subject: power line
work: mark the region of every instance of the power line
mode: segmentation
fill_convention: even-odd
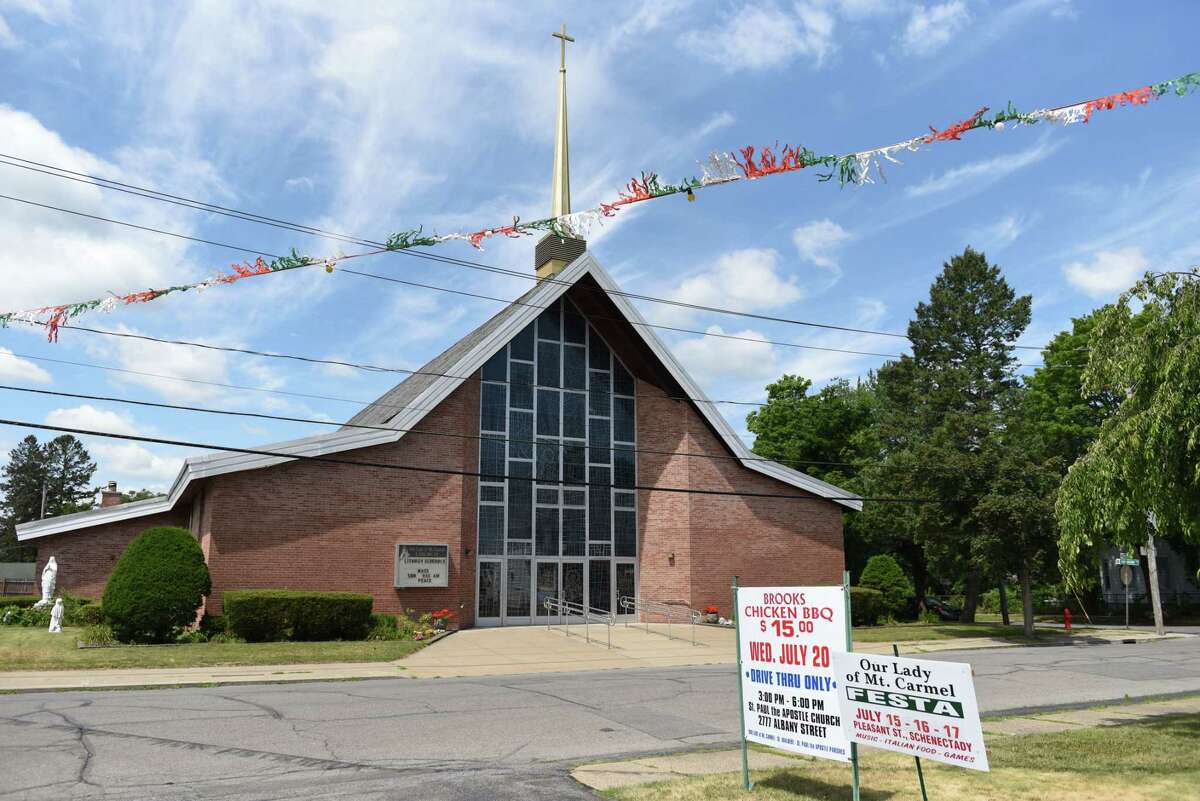
[[[409,435],[524,444],[535,446],[546,444],[545,440],[516,438],[498,434],[464,434],[366,424],[340,423],[333,421],[273,414],[164,403],[111,396],[95,395],[0,384],[0,390],[75,399],[117,403],[152,408],[327,426],[334,427],[404,433]],[[552,444],[603,451],[648,454],[740,462],[763,462],[787,465],[813,465],[850,467],[858,469],[871,465],[840,461],[773,459],[762,457],[742,457],[613,445],[604,446],[556,441]],[[901,466],[874,462],[874,466],[924,470],[937,468],[930,466]]]
[[[68,324],[59,327],[99,335],[153,342],[159,344],[191,347],[208,350],[260,357],[297,361],[313,364],[344,367],[379,373],[395,373],[413,376],[417,375],[465,381],[473,376],[423,370],[377,365],[333,359],[211,344],[187,340],[171,339],[130,332],[112,331]],[[685,395],[678,396],[664,395],[665,399],[720,405],[735,405],[761,407],[769,405],[769,401],[759,402],[722,399],[703,399]],[[484,379],[489,382],[538,389],[572,390],[558,385],[495,379]],[[1019,366],[1044,367],[1045,365],[1018,365]],[[589,390],[575,388],[576,391],[584,392]]]
[[[291,460],[308,461],[373,468],[465,477],[497,482],[512,481],[560,485],[564,487],[592,487],[631,491],[659,492],[713,496],[767,498],[814,502],[843,501],[867,501],[885,503],[945,503],[940,499],[840,496],[821,497],[785,494],[638,485],[620,486],[613,483],[593,482],[574,482],[561,479],[542,480],[527,476],[514,476],[434,467],[396,464],[277,452],[268,450],[216,445],[189,441],[101,431],[7,419],[0,419],[0,425],[155,444],[275,457]]]
[[[102,188],[118,188],[104,184],[115,184],[144,193],[130,192],[147,198],[191,207],[235,217],[250,222],[256,222],[284,228],[306,234],[374,248],[387,249],[387,244],[363,238],[353,237],[247,212],[243,212],[165,193],[143,187],[87,176]],[[598,291],[606,294],[711,313],[743,317],[756,320],[908,340],[907,334],[814,322],[690,303],[620,290],[581,288],[585,290]],[[575,285],[552,277],[540,278],[526,271],[519,271],[410,248],[402,250],[385,250],[390,253],[397,253],[538,282]],[[184,235],[4,195],[0,195],[3,198],[62,212],[190,240],[274,258],[279,256],[200,239]],[[1014,349],[1043,350],[1043,346],[1011,345]],[[27,169],[33,168],[0,159],[0,163]],[[34,170],[56,177],[68,178],[45,170]],[[18,157],[5,156],[11,160]],[[49,166],[38,162],[29,162]]]

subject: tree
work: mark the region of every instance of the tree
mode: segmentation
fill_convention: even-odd
[[[989,264],[983,254],[969,248],[949,261],[931,286],[929,301],[918,304],[907,332],[913,352],[883,366],[877,375],[882,410],[878,431],[885,460],[866,475],[875,491],[930,500],[905,511],[881,504],[874,514],[896,517],[922,545],[925,558],[943,575],[962,575],[964,587],[963,621],[973,621],[982,583],[992,569],[972,548],[980,527],[976,506],[988,492],[997,467],[995,451],[987,444],[1002,428],[1002,409],[1016,386],[1012,344],[1026,328],[1030,319],[1031,297],[1018,297],[995,266]]]
[[[88,500],[93,492],[89,487],[96,466],[81,443],[72,435],[61,435],[42,446],[34,435],[24,438],[10,453],[9,460],[0,473],[0,489],[5,493],[0,508],[0,558],[33,561],[35,550],[17,545],[15,530],[17,524],[47,516],[66,514],[88,508]]]
[[[211,579],[201,548],[192,533],[184,528],[164,526],[146,529],[131,542],[118,561],[106,585],[102,598],[102,607],[116,637],[124,642],[165,642],[195,621],[197,611],[205,596],[211,592]]]
[[[747,416],[747,429],[755,435],[754,452],[847,490],[861,492],[862,488],[857,476],[859,463],[875,457],[877,450],[871,435],[875,412],[874,379],[854,383],[838,378],[817,392],[811,394],[812,382],[800,376],[786,374],[767,386],[767,404]],[[870,535],[860,526],[861,518],[856,513],[844,517],[844,536],[847,567],[854,575],[860,571],[875,543],[869,545],[863,539]]]
[[[894,619],[902,615],[909,609],[914,592],[914,588],[898,562],[892,556],[885,554],[871,556],[862,572],[858,582],[860,586],[878,590],[883,596],[883,601],[888,615]]]
[[[3,501],[0,505],[0,561],[33,561],[36,549],[20,546],[16,539],[15,528],[16,524],[40,517],[44,476],[43,451],[35,436],[29,435],[22,440],[10,452],[8,461],[0,473],[3,479],[0,483],[0,488],[4,493]]]
[[[1036,438],[1035,429],[1041,421],[1035,418],[1016,419],[1017,410],[1027,410],[1029,404],[1018,402],[1010,412],[1010,419],[1002,433],[990,439],[988,461],[996,467],[986,494],[980,499],[974,511],[980,529],[973,543],[973,554],[977,560],[986,561],[1008,574],[1016,573],[1021,588],[1024,635],[1034,637],[1033,584],[1036,578],[1048,577],[1054,571],[1057,559],[1054,501],[1061,477],[1061,462],[1057,456],[1046,457],[1047,446]]]
[[[153,498],[160,497],[162,494],[144,488],[133,491],[125,491],[121,493],[120,503],[129,503]]]
[[[60,435],[44,445],[45,472],[47,491],[46,516],[67,514],[89,508],[94,491],[90,487],[92,477],[96,470],[96,465],[80,441],[71,435]]]
[[[1057,334],[1042,352],[1042,364],[1026,379],[1025,418],[1033,428],[1047,457],[1056,456],[1060,459],[1063,472],[1081,456],[1096,437],[1103,422],[1119,405],[1121,399],[1108,390],[1091,393],[1084,393],[1083,380],[1096,319],[1103,309],[1073,320],[1071,330]]]
[[[1122,402],[1102,423],[1094,441],[1068,471],[1058,494],[1060,569],[1070,585],[1085,586],[1098,547],[1108,542],[1131,550],[1145,544],[1152,550],[1155,536],[1147,522],[1151,515],[1156,529],[1194,543],[1200,541],[1200,270],[1194,268],[1190,273],[1146,275],[1112,305],[1097,312],[1087,367],[1083,375],[1083,392],[1090,394],[1106,393]]]

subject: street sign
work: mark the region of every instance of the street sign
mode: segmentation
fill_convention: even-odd
[[[1140,565],[1140,560],[1133,558],[1129,558],[1119,557],[1114,560],[1114,564],[1118,566],[1126,566],[1135,567]]]
[[[832,671],[832,656],[848,649],[846,594],[842,586],[823,587],[738,587],[736,591],[740,681],[742,685],[744,739],[794,753],[842,761],[851,760],[851,750],[842,728],[837,699],[839,684]]]
[[[1128,588],[1131,583],[1132,583],[1133,575],[1131,566],[1127,564],[1122,564],[1120,571],[1120,580],[1124,587]]]
[[[970,664],[851,653],[835,653],[833,659],[835,676],[840,686],[839,701],[843,733],[851,741],[924,759],[929,759],[981,771],[989,770],[971,672]]]

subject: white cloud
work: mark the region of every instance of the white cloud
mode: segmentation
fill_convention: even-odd
[[[724,254],[703,271],[683,280],[677,289],[669,293],[670,299],[697,305],[731,308],[743,311],[757,311],[781,308],[802,298],[805,294],[794,278],[784,276],[780,269],[778,252],[772,249],[741,249]],[[664,317],[674,321],[690,319],[694,313],[677,307],[673,308],[655,304],[654,316],[660,320]]]
[[[298,176],[300,177],[289,178],[284,181],[284,188],[288,191],[302,191],[311,192],[315,185],[313,179],[308,176]]]
[[[97,461],[98,467],[97,475],[105,481],[111,480],[115,475],[120,484],[139,486],[144,485],[153,490],[163,490],[174,480],[183,462],[183,456],[162,456],[137,443],[91,441],[86,444],[89,451]]]
[[[21,243],[10,251],[2,310],[20,310],[97,297],[116,292],[180,282],[191,274],[183,259],[186,243],[3,199],[0,216],[0,242]],[[42,203],[188,233],[189,220],[179,210],[118,195],[110,195],[88,183],[55,180],[39,174],[11,167],[3,167],[4,193]],[[140,184],[156,183],[147,173],[156,168],[147,151],[128,152],[139,168],[133,172],[69,145],[30,114],[0,104],[0,135],[8,149],[25,157],[79,172]],[[186,159],[176,159],[173,167],[194,176],[203,172],[203,167]]]
[[[711,28],[686,32],[680,37],[679,44],[692,57],[709,61],[730,72],[745,70],[755,71],[785,66],[799,56],[806,56],[819,66],[833,50],[834,17],[819,5],[805,3],[796,5],[794,15],[773,6],[747,5],[731,11],[723,22]]]
[[[1129,247],[1117,250],[1097,252],[1090,263],[1074,262],[1063,267],[1063,273],[1069,282],[1089,296],[1095,298],[1105,297],[1127,289],[1149,268],[1149,262],[1138,247]]]
[[[16,356],[10,349],[0,347],[0,379],[9,380],[14,380],[44,384],[52,381],[51,375],[44,369],[30,361]]]
[[[948,2],[928,7],[917,5],[912,11],[904,31],[900,38],[901,48],[910,55],[929,56],[942,48],[968,24],[970,15],[963,0],[952,0]]]
[[[0,17],[0,49],[11,49],[20,46],[20,41],[13,32],[11,28],[4,19],[3,17]]]
[[[818,385],[836,378],[852,379],[861,376],[892,354],[905,352],[907,343],[890,337],[846,332],[827,331],[803,339],[804,344],[820,347],[854,351],[859,353],[813,350],[799,350],[791,360],[783,364],[780,372],[802,375]],[[878,328],[887,315],[887,306],[878,298],[857,298],[855,304],[854,327]]]
[[[1026,150],[973,162],[948,170],[940,175],[930,177],[916,185],[907,187],[905,191],[909,197],[925,197],[959,189],[969,185],[973,191],[978,191],[1019,170],[1037,163],[1048,157],[1061,146],[1060,142],[1051,143],[1043,140]]]
[[[47,414],[46,423],[50,425],[112,433],[136,435],[140,433],[134,423],[129,417],[110,410],[100,409],[89,404],[83,404],[76,407],[55,409]]]
[[[714,132],[734,124],[736,120],[735,116],[729,112],[725,111],[717,112],[705,122],[695,134],[695,139],[702,139]]]
[[[851,234],[839,225],[826,218],[809,222],[798,226],[793,232],[793,241],[800,257],[823,269],[834,271],[838,271],[839,266],[836,260],[837,252],[843,244],[852,238]]]
[[[759,332],[750,329],[729,333],[743,339],[728,339],[715,336],[704,336],[686,339],[671,348],[691,375],[703,383],[720,380],[759,382],[778,376],[774,349]],[[719,335],[727,333],[719,326],[713,325],[706,328],[706,333]]]
[[[173,380],[130,373],[111,373],[113,380],[150,389],[164,398],[175,401],[193,401],[211,399],[228,393],[221,388],[194,381],[229,383],[228,362],[226,353],[198,348],[172,345],[144,340],[114,336],[86,340],[89,353],[109,359],[115,357],[121,368],[132,371],[149,372],[185,380]],[[119,325],[113,330],[125,333],[139,333],[124,325]],[[204,343],[203,337],[195,340]]]
[[[1000,249],[1006,247],[1016,241],[1029,227],[1031,220],[1022,214],[1007,214],[994,222],[968,231],[968,236],[977,247],[985,249]]]

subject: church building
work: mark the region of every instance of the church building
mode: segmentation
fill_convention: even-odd
[[[54,555],[61,589],[80,597],[99,598],[117,559],[134,536],[151,526],[172,525],[191,529],[205,554],[214,586],[205,611],[220,615],[225,591],[252,588],[358,591],[373,595],[377,612],[455,610],[461,627],[527,624],[547,621],[546,599],[558,597],[592,609],[622,613],[621,598],[683,603],[696,610],[712,604],[729,617],[731,578],[747,586],[839,584],[843,568],[842,515],[862,505],[851,493],[751,453],[581,240],[550,234],[535,245],[535,286],[332,432],[254,448],[273,455],[221,452],[187,459],[167,495],[18,525],[18,540],[38,547],[38,571]],[[564,66],[560,76],[552,207],[554,216],[571,213]]]

